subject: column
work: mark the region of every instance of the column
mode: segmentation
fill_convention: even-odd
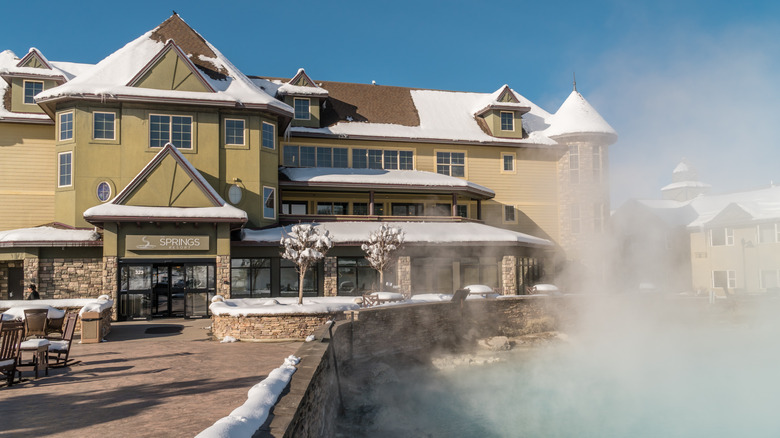
[[[325,257],[323,262],[324,266],[324,290],[323,292],[324,296],[338,296],[337,257]]]
[[[409,256],[400,256],[397,260],[397,277],[396,281],[400,287],[400,292],[404,294],[407,298],[411,296],[411,262]]]
[[[505,255],[502,259],[502,295],[517,295],[517,260],[516,256],[510,255]]]
[[[216,293],[227,299],[231,298],[231,255],[218,255],[216,258],[216,278],[217,288]]]
[[[119,301],[118,286],[119,281],[118,278],[118,257],[114,256],[106,256],[102,258],[103,267],[102,272],[102,290],[101,294],[110,296],[113,302],[112,309],[112,320],[116,321],[118,318],[118,305]]]

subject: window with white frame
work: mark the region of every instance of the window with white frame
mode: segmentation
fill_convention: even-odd
[[[765,289],[775,289],[780,287],[780,281],[778,281],[778,270],[761,270],[760,284],[760,288]]]
[[[580,210],[579,205],[573,203],[570,207],[570,220],[571,230],[572,234],[578,234],[580,231]]]
[[[58,187],[67,187],[72,185],[72,152],[65,152],[58,154]]]
[[[515,155],[508,153],[501,153],[502,163],[502,172],[515,172]]]
[[[436,152],[437,162],[437,173],[457,177],[465,177],[465,152]]]
[[[598,145],[594,145],[592,151],[593,178],[593,182],[600,182],[602,179],[602,165],[603,161],[602,150],[601,146]]]
[[[275,188],[263,186],[263,217],[267,219],[275,219],[276,215]]]
[[[732,289],[736,287],[736,276],[734,270],[717,270],[712,272],[712,283],[713,287],[720,288],[727,288]]]
[[[710,230],[710,238],[711,246],[730,246],[734,245],[734,233],[732,228],[726,227],[721,228],[717,228]]]
[[[26,104],[36,104],[34,96],[43,91],[44,82],[40,81],[33,81],[25,80],[23,85],[24,95],[23,102]]]
[[[150,148],[162,147],[169,142],[179,149],[192,149],[192,116],[159,115],[153,114],[149,116]]]
[[[245,145],[245,121],[242,119],[226,119],[224,121],[224,129],[225,137],[224,141],[225,145],[240,146]]]
[[[503,110],[500,114],[500,129],[503,131],[514,131],[514,112],[504,112]]]
[[[569,174],[571,183],[579,183],[579,145],[571,145],[569,149]]]
[[[275,149],[275,126],[272,124],[263,121],[262,126],[262,147],[269,149]]]
[[[294,118],[298,120],[309,120],[311,116],[310,115],[310,100],[307,98],[294,98]]]
[[[758,242],[761,244],[772,243],[776,243],[780,240],[778,240],[778,229],[777,224],[773,223],[769,223],[765,224],[758,224]]]
[[[109,200],[111,196],[111,187],[109,183],[105,181],[101,181],[98,185],[96,189],[96,196],[101,202],[105,202]]]
[[[59,124],[59,141],[69,140],[73,139],[74,131],[74,127],[73,118],[74,114],[72,110],[68,112],[60,113],[58,118]]]
[[[112,112],[93,112],[93,139],[104,140],[115,140],[115,121],[116,115]]]

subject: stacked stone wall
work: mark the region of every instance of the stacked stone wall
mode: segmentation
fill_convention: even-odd
[[[52,299],[79,298],[96,298],[104,292],[104,271],[102,258],[55,258],[53,259],[37,259],[38,273],[39,290],[41,298]],[[27,269],[27,261],[32,259],[25,259],[25,269]]]
[[[502,279],[501,284],[502,290],[502,294],[507,295],[517,295],[517,257],[509,255],[502,258]]]
[[[332,313],[265,315],[231,316],[227,315],[212,315],[212,334],[219,339],[230,336],[242,341],[265,341],[302,340],[312,334],[328,320],[345,318],[342,312]]]
[[[217,294],[229,299],[231,295],[231,257],[228,255],[218,255],[216,258],[216,272]]]
[[[324,260],[324,296],[338,296],[338,282],[337,257],[326,257]]]

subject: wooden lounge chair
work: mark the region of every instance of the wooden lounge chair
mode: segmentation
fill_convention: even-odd
[[[20,321],[0,321],[0,373],[6,377],[8,386],[13,385],[14,377],[17,373],[21,381],[21,374],[17,368],[19,361],[19,349],[24,333],[24,323]]]
[[[61,318],[50,318],[47,320],[46,333],[46,338],[51,338],[51,334],[57,334],[61,337],[63,330],[64,316]]]
[[[48,309],[42,308],[44,309],[24,309],[25,319],[24,323],[25,325],[25,335],[27,338],[32,337],[40,337],[42,338],[46,336],[47,321],[48,315]]]
[[[78,317],[78,313],[68,313],[64,318],[62,339],[50,340],[48,360],[49,358],[49,367],[63,367],[67,366],[69,355]]]

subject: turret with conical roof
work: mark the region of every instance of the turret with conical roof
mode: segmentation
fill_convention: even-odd
[[[661,189],[663,199],[674,200],[684,202],[695,198],[700,195],[710,193],[711,185],[699,181],[698,175],[696,170],[685,157],[673,170],[672,179],[672,183],[666,186]]]

